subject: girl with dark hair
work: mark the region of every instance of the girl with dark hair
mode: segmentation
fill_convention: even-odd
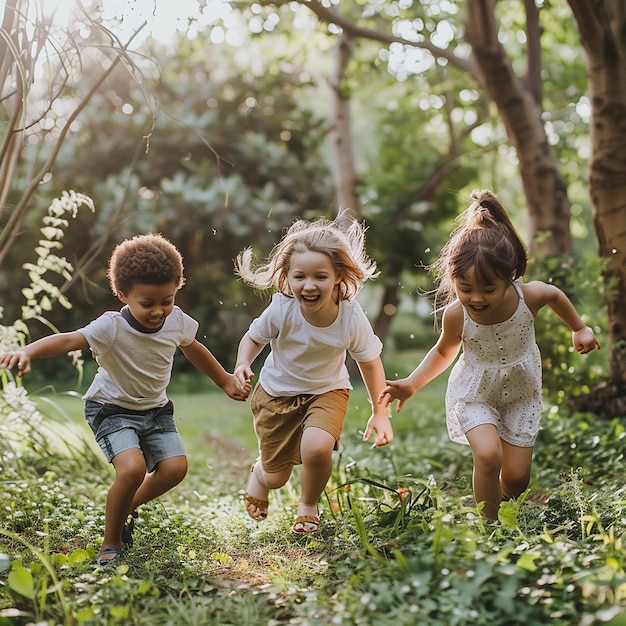
[[[463,350],[449,377],[446,395],[447,432],[453,441],[470,445],[474,460],[473,482],[475,502],[481,503],[483,516],[496,520],[502,499],[517,498],[527,488],[530,478],[533,446],[539,429],[542,406],[542,383],[541,356],[535,340],[534,317],[547,304],[572,330],[573,345],[580,354],[601,348],[592,330],[583,321],[566,295],[556,286],[539,281],[521,282],[526,270],[527,252],[501,204],[490,191],[472,192],[473,202],[463,214],[461,225],[454,231],[431,269],[438,283],[434,299],[435,312],[443,311],[441,336],[419,365],[407,378],[388,382],[378,398],[384,407],[398,399],[397,411],[416,392],[448,368],[456,358],[462,345]]]

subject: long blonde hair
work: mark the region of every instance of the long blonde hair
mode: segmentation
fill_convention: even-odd
[[[348,300],[354,298],[367,280],[375,278],[378,274],[375,261],[369,258],[365,251],[365,225],[351,219],[341,221],[322,218],[314,221],[299,220],[293,223],[274,247],[265,263],[256,261],[250,246],[239,253],[235,260],[235,272],[246,284],[261,290],[273,289],[289,297],[293,296],[287,280],[291,259],[294,254],[309,251],[325,254],[330,260],[341,279],[339,285],[339,300]]]

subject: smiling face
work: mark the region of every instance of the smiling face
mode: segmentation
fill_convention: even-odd
[[[339,307],[338,303],[337,286],[341,280],[340,276],[328,256],[320,252],[306,250],[293,254],[290,260],[287,280],[290,288],[301,309],[303,315],[308,322],[316,326],[329,326],[336,318]]]
[[[464,275],[454,277],[453,281],[456,294],[460,302],[467,310],[472,319],[483,324],[499,323],[507,319],[512,313],[510,305],[516,303],[517,299],[515,292],[508,291],[511,286],[511,281],[494,276],[485,282],[478,281],[475,275],[474,268],[470,268]],[[514,297],[507,297],[512,293]]]
[[[159,285],[137,283],[126,293],[118,293],[119,300],[128,306],[132,315],[140,324],[148,329],[152,330],[159,329],[173,309],[178,285],[174,282]]]

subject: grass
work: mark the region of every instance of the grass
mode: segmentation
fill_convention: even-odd
[[[524,501],[505,503],[500,524],[489,525],[462,498],[471,492],[471,456],[468,448],[448,442],[442,401],[446,378],[442,375],[393,417],[395,440],[391,446],[375,451],[359,435],[369,414],[365,391],[358,384],[352,394],[340,450],[335,456],[332,476],[322,500],[324,515],[320,533],[302,538],[290,532],[298,495],[297,470],[289,484],[271,495],[270,517],[258,525],[246,515],[240,500],[256,449],[248,403],[236,403],[214,389],[196,394],[172,393],[179,427],[189,455],[190,473],[183,483],[159,501],[143,507],[137,526],[135,546],[116,570],[94,570],[92,564],[101,537],[105,496],[113,473],[90,443],[81,450],[79,443],[92,437],[83,420],[80,397],[61,395],[40,400],[40,409],[55,406],[44,433],[55,432],[53,450],[23,448],[17,456],[4,455],[2,471],[0,551],[11,556],[11,573],[0,574],[0,625],[53,624],[183,626],[276,625],[326,626],[334,624],[449,626],[539,624],[620,626],[626,622],[626,554],[621,542],[626,528],[626,500],[621,469],[626,447],[625,431],[620,421],[606,422],[548,411],[536,450],[533,483]],[[400,354],[396,364],[399,376],[410,372],[420,355]],[[74,437],[72,450],[63,449],[68,431]]]
[[[178,506],[220,498],[229,501],[232,506],[239,507],[250,465],[257,455],[257,446],[248,402],[235,402],[217,390],[213,389],[199,394],[175,393],[169,395],[174,403],[178,428],[187,450],[190,468],[189,473],[182,485],[163,497],[161,502]],[[61,393],[39,398],[37,403],[41,411],[53,418],[55,433],[50,433],[58,452],[62,453],[68,442],[83,441],[97,458],[96,462],[104,467],[105,481],[111,481],[113,473],[111,468],[107,466],[84,419],[80,394]],[[351,395],[350,405],[343,432],[344,449],[335,455],[337,468],[344,463],[351,465],[366,464],[380,457],[387,459],[389,464],[398,474],[412,471],[394,460],[393,448],[373,451],[370,445],[360,441],[369,413],[369,404],[363,386],[357,383]],[[445,382],[442,378],[420,395],[420,406],[428,416],[439,411],[442,420],[417,420],[412,412],[406,409],[392,417],[397,442],[401,441],[404,433],[414,433],[418,428],[421,440],[441,440],[445,435],[445,421],[442,411],[441,400]],[[293,478],[287,486],[272,496],[274,500],[283,501],[293,507],[297,502],[299,468],[295,469]],[[425,471],[437,465],[437,461],[426,456],[424,462]],[[283,520],[287,531],[291,516],[291,511]],[[408,460],[411,456],[404,452],[403,457]],[[456,453],[458,447],[448,444]]]
[[[194,481],[227,485],[231,490],[237,483],[237,490],[245,483],[249,466],[257,455],[257,445],[248,402],[234,402],[210,383],[201,385],[208,389],[199,393],[176,392],[176,378],[169,396],[174,401],[176,421],[187,450],[191,470],[186,482]],[[83,414],[83,402],[79,393],[48,390],[48,394],[35,396],[39,410],[53,419],[54,431],[50,432],[51,442],[59,452],[63,452],[69,442],[77,444],[79,440],[89,443],[91,449],[99,453]],[[419,420],[419,427],[422,437],[440,439],[445,436],[445,420],[442,403],[445,387],[445,376],[441,376],[419,393],[419,405],[427,416],[439,413],[442,420]],[[350,404],[344,427],[344,437],[357,444],[369,416],[369,403],[364,389],[358,378],[352,382],[356,386],[351,395]],[[396,367],[389,371],[389,377],[400,377],[408,374],[423,356],[423,351],[405,351],[395,357]],[[405,432],[413,432],[418,425],[414,414],[406,408],[398,414],[393,407],[392,420],[397,439]],[[368,444],[359,444],[363,451],[368,451]]]

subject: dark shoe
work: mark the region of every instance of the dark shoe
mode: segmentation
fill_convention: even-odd
[[[122,541],[124,549],[128,549],[132,548],[133,544],[133,535],[135,520],[138,516],[138,512],[133,511],[128,517],[122,531]]]
[[[110,546],[103,549],[100,553],[97,560],[97,566],[102,567],[109,566],[119,559],[122,555],[122,550],[112,546]]]

